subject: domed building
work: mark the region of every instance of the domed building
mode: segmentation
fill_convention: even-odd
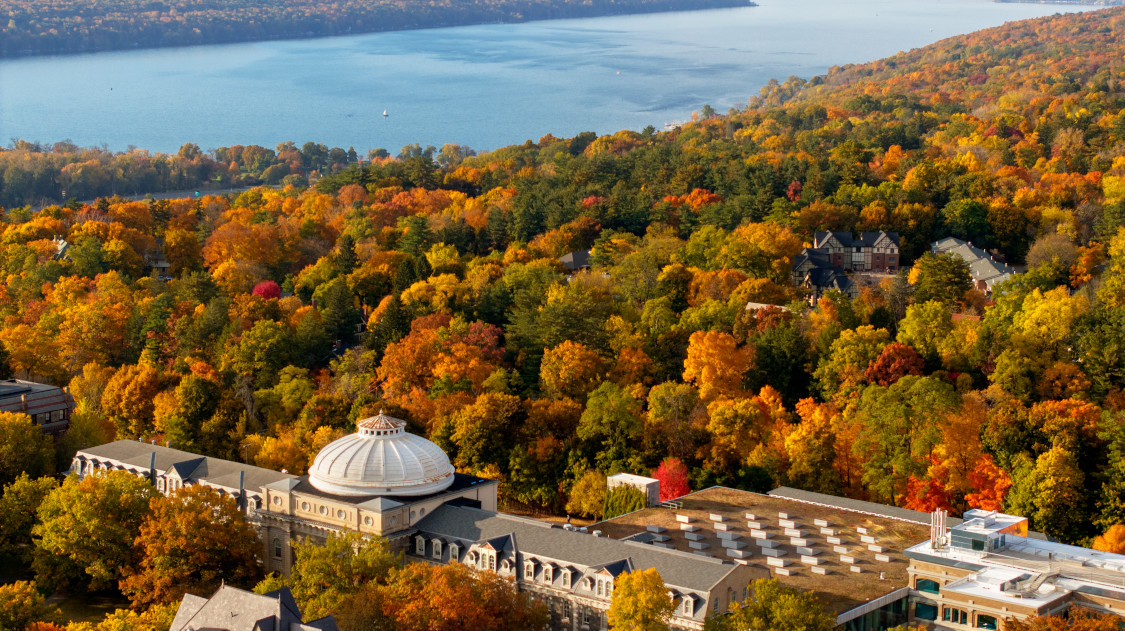
[[[454,500],[459,504],[495,512],[497,504],[497,482],[455,472],[446,454],[433,442],[405,430],[406,422],[381,414],[357,421],[357,432],[330,443],[317,454],[307,476],[293,477],[264,485],[261,506],[256,513],[267,548],[266,571],[288,572],[292,562],[291,543],[307,537],[314,541],[323,541],[333,532],[351,530],[388,537],[391,548],[406,546],[405,540],[398,542],[395,535],[408,530],[418,521],[441,505]]]

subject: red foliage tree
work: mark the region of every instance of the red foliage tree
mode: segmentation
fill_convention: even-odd
[[[253,294],[267,300],[279,298],[281,293],[279,285],[273,281],[262,281],[255,286],[252,291]]]
[[[660,481],[660,501],[664,502],[685,495],[690,492],[687,467],[677,458],[669,457],[664,459],[654,472],[652,476]]]
[[[864,376],[869,382],[884,386],[890,386],[903,376],[910,375],[921,375],[924,368],[924,361],[921,357],[911,346],[897,342],[892,342],[884,348],[878,357],[867,369]]]

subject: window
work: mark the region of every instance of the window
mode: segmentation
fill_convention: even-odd
[[[936,605],[926,603],[918,602],[915,607],[915,617],[919,619],[932,621],[937,619],[937,609]]]
[[[972,550],[977,551],[983,551],[985,548],[985,542],[981,540],[973,539],[971,543]]]
[[[534,563],[530,561],[525,563],[525,579],[530,580],[534,579],[535,572]]]
[[[717,595],[715,595],[713,601],[712,608],[714,614],[718,614],[720,606],[719,601]]]
[[[435,539],[432,544],[432,558],[436,560],[440,560],[442,556],[442,542]]]
[[[425,556],[425,538],[420,535],[416,537],[416,547],[415,551],[416,555],[421,556]]]
[[[690,617],[694,615],[693,607],[695,602],[691,596],[685,596],[683,600],[683,611],[684,615]]]
[[[337,518],[342,520],[346,518],[347,514],[344,510],[338,510],[337,513]]]
[[[488,569],[495,571],[496,569],[496,557],[495,553],[489,553],[487,555]]]
[[[978,614],[977,619],[976,627],[994,631],[997,629],[997,619],[993,616]]]
[[[560,604],[560,613],[561,617],[565,619],[569,619],[571,612],[571,605],[569,601],[564,599]]]
[[[273,538],[273,554],[275,559],[282,559],[282,546],[280,538]]]
[[[967,612],[955,608],[945,607],[943,610],[943,615],[942,617],[943,621],[959,624],[968,624],[968,619]]]
[[[939,584],[935,581],[927,579],[917,578],[915,587],[919,591],[936,594],[938,594],[940,590]]]
[[[596,596],[603,596],[604,581],[601,579],[597,579],[596,584]]]
[[[561,574],[561,586],[564,588],[570,588],[571,574],[569,570],[563,570]]]
[[[542,578],[545,582],[550,583],[554,581],[553,572],[553,568],[549,566],[544,567]]]

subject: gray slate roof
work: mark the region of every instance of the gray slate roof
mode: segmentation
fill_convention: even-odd
[[[288,588],[261,595],[224,585],[209,600],[189,594],[184,596],[169,631],[201,631],[208,629],[231,631],[258,631],[268,629],[276,631],[338,631],[338,627],[331,616],[306,624],[302,623],[299,610]]]
[[[897,232],[886,232],[882,231],[864,232],[860,233],[858,237],[853,236],[850,232],[826,231],[819,231],[814,233],[814,241],[815,247],[822,247],[823,243],[833,236],[845,247],[873,247],[884,234],[895,245],[899,245],[899,236]]]
[[[130,440],[121,440],[80,450],[76,456],[118,461],[139,469],[148,470],[151,454],[156,453],[156,468],[163,471],[175,471],[181,475],[189,475],[191,480],[205,480],[210,484],[233,489],[238,489],[240,471],[245,473],[245,487],[248,491],[255,492],[270,484],[294,478],[295,476],[267,469],[222,459],[207,457],[158,445]]]
[[[631,541],[625,541],[562,529],[543,522],[471,508],[443,505],[417,523],[417,529],[425,535],[456,539],[471,543],[489,541],[510,535],[519,552],[556,560],[563,563],[590,568],[610,567],[626,561],[638,569],[656,568],[668,586],[705,592],[735,569],[736,565],[720,560]]]

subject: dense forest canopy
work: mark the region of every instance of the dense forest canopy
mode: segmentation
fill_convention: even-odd
[[[823,77],[770,84],[747,109],[718,116],[708,110],[680,129],[542,139],[480,155],[462,147],[405,147],[395,156],[288,142],[276,148],[226,147],[206,154],[190,143],[173,156],[15,143],[0,153],[0,199],[8,200],[0,237],[0,354],[15,373],[70,386],[79,406],[57,462],[80,447],[120,437],[161,440],[183,449],[303,474],[320,447],[352,430],[355,420],[385,410],[443,447],[459,469],[499,480],[505,509],[597,517],[606,506],[604,477],[620,471],[657,475],[695,488],[719,484],[760,491],[782,484],[924,510],[1000,509],[1030,517],[1032,527],[1067,542],[1085,543],[1125,520],[1125,54],[1125,11],[1116,9],[1009,24],[863,66],[836,68]],[[887,276],[852,298],[831,293],[811,307],[790,278],[791,261],[817,230],[897,231],[909,271]],[[931,242],[946,235],[966,239],[1028,269],[985,295],[972,287],[963,261],[927,254]],[[230,195],[133,201],[109,195],[194,184],[279,183]],[[591,270],[571,273],[558,257],[590,249]],[[47,469],[48,447],[29,451],[22,470]],[[64,189],[70,202],[38,209],[28,205]]]
[[[77,0],[46,2],[32,0],[0,0],[0,31],[0,57],[28,55],[80,53],[113,50],[316,37],[461,25],[714,8],[754,5],[747,0],[444,0],[424,2],[419,0],[345,0],[337,2],[258,0],[230,0],[220,3],[203,0],[100,0],[96,2]]]

